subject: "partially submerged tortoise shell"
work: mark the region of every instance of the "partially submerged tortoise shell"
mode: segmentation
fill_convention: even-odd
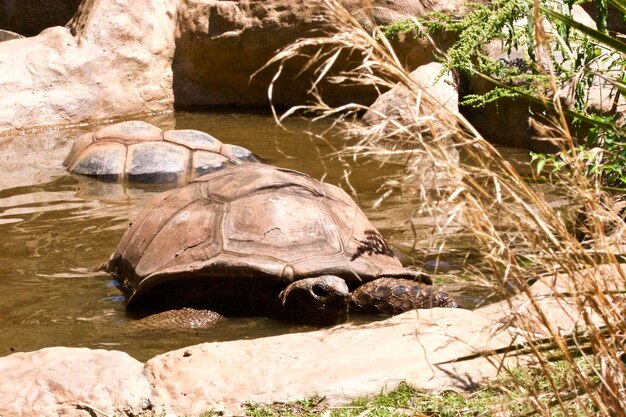
[[[230,165],[258,161],[256,157],[248,149],[234,145],[223,143],[209,134],[195,130],[176,130],[164,131],[150,124],[139,121],[129,121],[107,126],[95,132],[82,135],[73,146],[63,165],[72,173],[94,177],[109,181],[123,181],[141,183],[185,182]]]
[[[165,302],[184,286],[193,286],[193,293],[215,298],[223,297],[226,286],[246,290],[251,282],[283,286],[297,280],[324,275],[333,275],[344,279],[351,288],[380,277],[405,278],[431,283],[428,276],[404,268],[352,198],[338,187],[318,181],[303,174],[262,164],[248,164],[229,168],[204,176],[181,188],[161,194],[147,204],[123,236],[116,250],[104,267],[117,277],[131,296],[128,307]],[[158,291],[165,283],[168,290]]]

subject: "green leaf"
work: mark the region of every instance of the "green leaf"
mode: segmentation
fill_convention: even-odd
[[[542,171],[547,161],[546,159],[541,159],[537,162],[536,171],[538,175],[539,175]]]
[[[538,159],[543,158],[545,158],[545,154],[535,153],[537,152],[530,151],[529,155],[531,156],[531,163]]]

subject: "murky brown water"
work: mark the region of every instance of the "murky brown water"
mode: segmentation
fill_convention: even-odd
[[[78,179],[66,173],[61,164],[72,142],[82,130],[75,129],[59,132],[0,139],[0,246],[0,355],[58,345],[118,349],[144,360],[158,353],[200,342],[256,337],[308,329],[258,318],[228,320],[207,331],[147,331],[134,328],[132,320],[126,317],[122,297],[109,276],[94,271],[114,250],[128,223],[155,191],[135,190]],[[332,150],[329,145],[313,143],[307,135],[298,132],[309,127],[306,121],[292,121],[288,125],[294,131],[288,132],[276,127],[270,115],[220,113],[216,114],[177,113],[174,121],[171,115],[147,120],[166,129],[189,128],[207,131],[223,141],[248,147],[269,163],[302,171],[331,183],[341,183],[342,169],[326,155]],[[383,176],[388,174],[374,162],[353,167],[350,183],[358,192],[360,204],[375,224],[394,246],[401,248],[411,248],[403,221],[412,208],[399,201],[391,201],[376,211],[370,209]],[[484,294],[464,286],[464,302],[469,305],[483,300]],[[449,257],[438,264],[441,270],[455,270],[455,256],[452,252]],[[426,259],[429,266],[436,261]]]

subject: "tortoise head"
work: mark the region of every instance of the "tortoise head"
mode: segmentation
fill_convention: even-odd
[[[289,321],[319,326],[333,325],[347,320],[350,296],[348,287],[345,281],[338,277],[330,275],[324,275],[317,277],[307,278],[293,282],[280,293],[280,302],[282,316]]]

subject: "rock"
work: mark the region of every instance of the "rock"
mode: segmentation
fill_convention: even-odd
[[[16,39],[20,39],[25,37],[17,33],[6,30],[4,30],[0,29],[0,42]]]
[[[77,10],[81,0],[3,0],[0,4],[0,15],[1,29],[7,29],[28,36],[33,36],[45,29],[54,26],[63,26],[68,22]]]
[[[248,1],[188,0],[179,13],[179,32],[176,42],[176,53],[173,64],[176,104],[183,107],[198,106],[268,106],[267,88],[276,70],[276,66],[264,71],[251,78],[253,74],[267,63],[277,50],[300,38],[317,36],[325,29],[333,29],[326,26],[327,18],[323,16],[320,1],[304,1],[276,0],[269,2]],[[409,0],[394,2],[378,0],[373,2],[373,14],[377,24],[388,24],[410,16],[421,16],[430,11],[457,11],[463,2],[459,0],[432,2]],[[273,92],[273,102],[277,105],[288,106],[302,104],[310,97],[307,93],[315,76],[309,71],[299,74],[304,61],[299,59],[296,64],[286,66]],[[401,60],[410,68],[434,61],[434,47],[425,39],[411,39],[404,43],[395,42]],[[335,104],[351,102],[370,103],[377,97],[373,89],[343,87],[334,85],[322,89],[324,99]],[[346,8],[364,25],[371,26],[359,0],[352,0],[345,3]],[[339,59],[337,66],[345,65]]]
[[[374,125],[386,119],[391,118],[400,122],[407,126],[415,123],[416,118],[425,117],[431,117],[436,120],[449,119],[450,115],[458,113],[458,99],[457,84],[451,72],[446,72],[442,64],[433,62],[419,67],[410,74],[412,80],[423,89],[424,95],[433,100],[432,102],[420,101],[420,107],[417,106],[415,94],[410,91],[406,86],[398,85],[380,96],[369,108],[362,118],[363,122],[369,125]]]
[[[270,2],[238,1],[225,2],[216,0],[202,1],[189,0],[178,14],[178,33],[176,41],[176,52],[173,64],[174,76],[174,89],[177,105],[185,107],[204,105],[266,106],[268,102],[267,93],[270,71],[266,76],[251,78],[273,55],[277,49],[294,41],[322,24],[316,17],[320,10],[320,2],[278,0]],[[283,97],[279,95],[278,102],[284,102]]]
[[[476,309],[475,313],[508,327],[517,323],[523,326],[524,331],[528,331],[540,337],[550,337],[549,326],[563,335],[568,335],[583,326],[581,299],[568,295],[580,292],[580,283],[590,281],[582,277],[586,273],[597,274],[602,276],[603,283],[607,288],[621,288],[626,267],[619,265],[604,264],[592,269],[578,271],[575,276],[569,276],[565,273],[556,274],[542,277],[530,286],[530,292],[534,298],[534,304],[526,293],[520,293],[506,300]],[[584,307],[586,318],[601,327],[606,325],[606,317],[601,317],[590,306]],[[543,315],[537,314],[537,309],[541,309]],[[596,305],[603,305],[602,299]]]
[[[589,113],[607,115],[615,115],[617,122],[623,124],[626,120],[626,100],[614,84],[612,84],[605,79],[595,75],[588,85],[584,86],[585,111]],[[621,80],[623,73],[623,68],[610,63],[608,57],[604,59],[595,61],[589,64],[588,72],[593,73],[598,73],[615,80]],[[582,5],[574,5],[572,12],[572,17],[576,21],[594,29],[598,29],[595,20],[587,13],[587,9],[582,7]],[[575,109],[575,101],[574,97],[575,93],[577,80],[572,80],[565,85],[560,93],[560,97],[567,108],[571,109]],[[612,56],[612,62],[620,62],[620,57],[617,53]],[[568,61],[560,58],[560,61],[565,61],[564,66],[573,65]],[[609,8],[614,12],[610,15],[615,16],[617,12],[614,8]]]
[[[85,0],[65,28],[57,26],[45,30],[37,36],[0,45],[0,134],[13,130],[53,127],[173,110],[175,100],[177,107],[216,106],[268,107],[267,89],[277,67],[268,68],[251,78],[278,50],[299,38],[313,36],[328,28],[318,0],[229,1],[207,0],[140,0],[133,2],[106,0]],[[458,11],[463,0],[431,2],[408,0],[398,2],[374,1],[373,15],[376,23],[390,23],[405,16],[418,16],[430,11]],[[311,81],[315,75],[311,69],[300,74],[304,60],[286,66],[274,90],[274,104],[288,106],[306,102]],[[321,84],[323,96],[329,103],[342,104],[349,102],[370,103],[376,98],[375,89],[368,87],[327,85]],[[433,61],[434,47],[424,39],[416,41],[411,39],[404,43],[395,41],[400,58],[408,67]],[[349,11],[369,24],[357,0],[348,1]],[[339,68],[357,64],[342,58],[336,63]]]
[[[626,267],[622,265],[601,265],[597,270],[577,271],[575,276],[560,275],[543,277],[529,288],[543,314],[539,315],[525,293],[475,311],[442,308],[412,311],[389,319],[362,325],[347,324],[321,330],[254,339],[199,344],[159,355],[142,364],[124,353],[113,351],[58,347],[0,357],[0,416],[48,416],[83,417],[97,415],[133,416],[140,415],[196,415],[210,410],[240,415],[245,402],[264,404],[299,400],[316,395],[322,396],[330,405],[393,389],[403,380],[421,390],[432,391],[473,389],[498,373],[501,357],[468,357],[478,352],[505,348],[523,340],[513,318],[522,317],[517,323],[524,326],[523,331],[539,339],[547,335],[547,325],[565,337],[581,325],[583,314],[599,326],[606,325],[607,316],[594,313],[590,303],[568,295],[580,290],[580,273],[593,272],[609,290],[603,296],[601,305],[614,299],[617,307],[624,301],[620,292]],[[619,309],[608,320],[619,320]],[[506,367],[517,360],[510,355]]]
[[[100,415],[133,416],[151,410],[151,389],[143,371],[143,364],[123,352],[77,348],[53,347],[25,353],[17,353],[0,358],[0,415],[5,416],[39,417],[44,416],[68,416],[85,417]]]
[[[362,325],[344,325],[316,331],[247,340],[206,343],[166,353],[150,359],[144,366],[123,352],[58,347],[25,353],[17,353],[0,358],[0,415],[80,417],[98,415],[196,415],[209,410],[224,411],[227,415],[240,414],[246,402],[268,403],[299,400],[317,394],[325,397],[330,404],[352,400],[359,396],[379,393],[381,389],[393,389],[403,380],[423,390],[466,390],[497,374],[497,368],[485,359],[459,359],[478,350],[503,348],[511,342],[511,336],[504,332],[496,334],[492,321],[470,311],[459,309],[436,308],[409,312],[383,321]]]
[[[412,80],[423,90],[419,93],[410,91],[405,85],[398,85],[380,96],[369,108],[361,120],[368,127],[367,134],[386,140],[397,135],[394,146],[405,142],[406,131],[398,131],[398,126],[409,128],[413,135],[419,134],[434,143],[433,138],[438,138],[435,146],[431,146],[428,154],[415,153],[417,159],[410,164],[403,162],[416,178],[411,181],[427,188],[440,188],[450,183],[450,173],[446,166],[458,164],[459,154],[451,140],[441,138],[448,137],[451,130],[456,124],[458,111],[458,100],[457,83],[451,72],[445,72],[444,66],[439,63],[431,63],[419,67],[410,74]],[[434,160],[441,161],[445,160],[449,163],[437,167]],[[419,146],[419,140],[411,140],[412,146]]]
[[[68,28],[56,27],[47,29],[35,37],[0,43],[0,134],[4,131],[50,126],[60,126],[143,113],[161,112],[172,109],[173,102],[171,65],[174,49],[175,18],[178,0],[136,0],[130,8],[127,3],[108,0],[90,0],[84,2]]]
[[[607,25],[607,29],[611,31],[626,35],[626,23],[624,14],[610,4],[608,6]],[[594,19],[596,19],[598,14],[597,11],[596,2],[592,1],[581,3],[581,7]]]
[[[437,12],[458,17],[465,15],[474,8],[467,4],[471,2],[460,0],[435,0],[423,1],[405,0],[393,1],[385,0],[371,1],[372,7],[364,7],[364,3],[369,3],[361,0],[344,0],[345,6],[369,32],[373,29],[372,25],[368,22],[367,13],[373,14],[377,25],[389,25],[408,18],[423,17],[431,12]],[[424,36],[420,36],[416,31],[398,33],[398,39],[389,39],[391,44],[398,59],[408,70],[412,71],[418,67],[438,60],[440,53],[434,49],[430,39]],[[440,50],[447,50],[454,41],[454,36],[451,32],[441,31],[430,36]],[[492,0],[477,0],[470,3],[486,3]]]
[[[606,78],[595,76],[588,85],[583,88],[584,92],[585,108],[586,112],[604,115],[615,115],[617,123],[623,125],[626,120],[626,100],[623,95],[614,84],[608,82]],[[623,68],[612,69],[606,68],[606,64],[595,62],[590,65],[590,70],[604,75],[615,80],[620,80],[623,75]],[[569,108],[573,109],[575,105],[576,80],[573,80],[566,85],[561,94],[563,103]]]
[[[315,395],[323,396],[331,404],[348,401],[359,396],[379,393],[382,388],[394,389],[402,380],[423,390],[469,389],[487,378],[496,375],[497,369],[484,358],[437,365],[482,349],[506,346],[511,340],[507,334],[494,335],[491,331],[491,322],[466,309],[438,309],[413,311],[383,321],[360,326],[346,325],[308,333],[290,334],[253,340],[207,343],[174,351],[156,357],[146,362],[145,371],[154,389],[156,410],[168,411],[180,415],[195,415],[209,410],[223,411],[228,415],[241,413],[243,402],[267,403],[299,400]]]
[[[158,355],[143,365],[121,352],[75,348],[47,348],[34,352],[14,354],[0,358],[0,415],[41,416],[137,415],[141,413],[151,414],[196,415],[208,411],[221,411],[228,415],[240,415],[246,402],[264,404],[299,400],[316,395],[322,396],[329,405],[346,402],[361,396],[377,394],[383,389],[393,389],[403,380],[420,390],[433,391],[473,389],[498,374],[501,357],[469,357],[474,353],[508,347],[519,339],[519,329],[511,328],[511,316],[523,313],[525,329],[540,338],[546,334],[545,322],[534,312],[526,295],[521,294],[504,301],[473,311],[441,308],[411,311],[388,319],[363,325],[347,324],[321,330],[255,339],[200,344]],[[565,335],[576,329],[580,316],[575,299],[562,295],[554,297],[554,290],[570,292],[573,279],[561,275],[538,281],[530,288],[551,324]],[[617,284],[624,271],[610,266],[602,266],[602,277],[614,279]],[[516,363],[512,356],[504,365]],[[601,325],[602,317],[595,317]]]
[[[540,113],[541,107],[524,98],[518,97],[513,99],[504,97],[481,107],[461,106],[461,112],[487,141],[507,146],[523,148],[542,151],[551,149],[545,143],[535,140],[536,132],[530,128],[530,115]],[[485,54],[494,61],[500,61],[506,65],[514,66],[523,65],[525,57],[522,47],[512,48],[509,53],[501,40],[494,40],[485,47]],[[481,95],[486,94],[494,88],[491,82],[475,74],[466,84],[470,84],[470,93]]]

